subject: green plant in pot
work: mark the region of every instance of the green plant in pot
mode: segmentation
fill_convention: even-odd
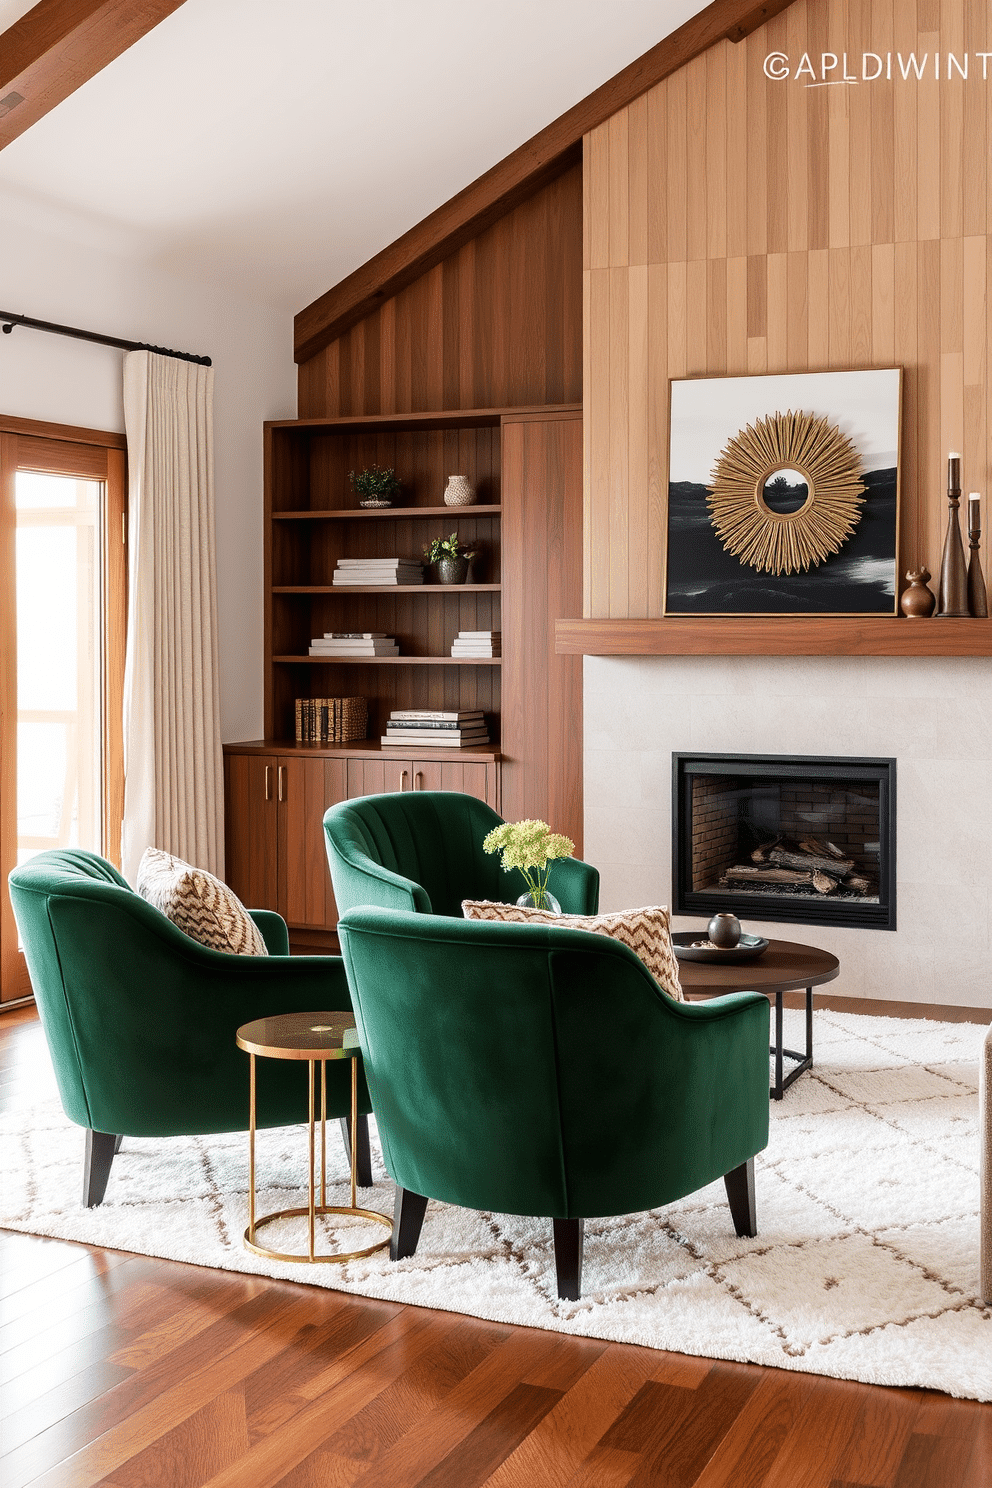
[[[476,551],[466,549],[459,541],[457,532],[453,532],[449,537],[437,538],[424,545],[423,550],[426,564],[435,567],[439,584],[446,585],[466,583],[469,563],[476,555]]]
[[[364,508],[382,508],[391,506],[393,498],[400,490],[401,484],[393,468],[383,468],[375,464],[361,471],[349,471],[348,480],[359,499],[359,505]]]

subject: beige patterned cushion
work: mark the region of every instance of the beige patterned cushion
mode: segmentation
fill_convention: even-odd
[[[136,886],[139,894],[163,913],[189,937],[215,950],[234,954],[259,956],[268,954],[261,933],[236,895],[221,881],[206,871],[194,867],[162,850],[147,848],[143,855],[139,867]]]
[[[542,923],[607,935],[622,942],[635,952],[665,992],[678,1002],[684,1000],[670,934],[670,915],[666,906],[647,907],[591,916],[577,915],[556,915],[547,911],[488,901],[466,901],[461,904],[465,918],[509,922]]]

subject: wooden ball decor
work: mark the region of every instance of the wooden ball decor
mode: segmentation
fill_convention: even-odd
[[[850,439],[824,417],[791,410],[784,415],[778,412],[749,424],[729,441],[718,458],[707,497],[712,523],[724,548],[746,566],[777,575],[790,574],[816,567],[842,547],[860,521],[865,494],[860,458]]]

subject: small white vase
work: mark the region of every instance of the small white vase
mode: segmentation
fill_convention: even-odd
[[[457,507],[469,505],[474,503],[476,495],[475,489],[465,475],[450,475],[443,497],[445,506]]]

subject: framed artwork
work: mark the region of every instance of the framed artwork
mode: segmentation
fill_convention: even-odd
[[[669,615],[818,614],[897,614],[897,586],[901,369],[673,380],[671,384],[665,611]]]

